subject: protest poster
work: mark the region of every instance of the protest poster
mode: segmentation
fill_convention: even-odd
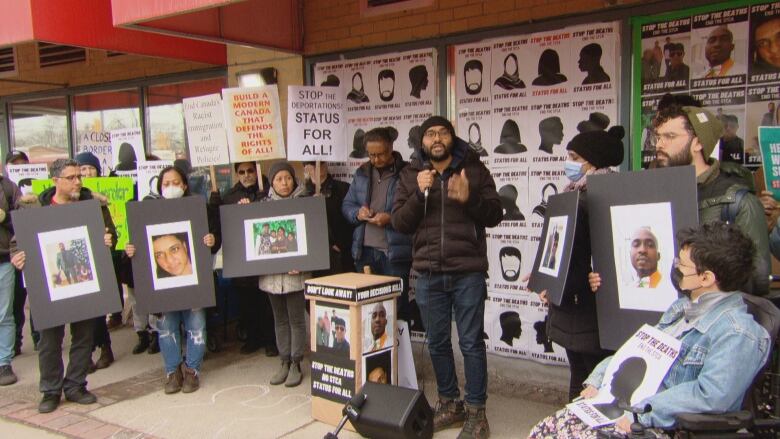
[[[143,135],[140,127],[114,130],[110,131],[113,170],[118,171],[134,171],[137,167],[137,163],[145,161],[145,153],[143,141]]]
[[[23,195],[33,193],[32,184],[33,180],[38,179],[48,179],[49,177],[48,166],[44,163],[37,164],[20,164],[16,165],[12,164],[5,165],[6,177],[18,185]]]
[[[187,140],[189,151],[189,159],[193,167],[228,164],[230,159],[228,151],[228,146],[224,122],[224,114],[222,106],[222,100],[220,94],[211,94],[199,97],[187,98],[182,99],[186,129]]]
[[[759,127],[759,142],[761,153],[763,160],[763,171],[766,189],[772,193],[774,199],[780,200],[780,127]]]
[[[132,259],[133,277],[136,288],[137,312],[145,314],[215,306],[212,254],[202,239],[208,232],[206,213],[206,201],[201,197],[189,196],[177,199],[163,199],[128,203],[129,226],[132,236],[131,242],[136,246],[136,254]]]
[[[287,156],[288,160],[302,161],[342,161],[347,159],[348,155],[345,133],[345,99],[339,88],[330,87],[288,86],[287,136],[288,152]]]
[[[108,199],[108,208],[117,232],[117,242],[115,248],[117,250],[124,250],[125,246],[128,241],[128,234],[126,208],[126,202],[133,200],[134,194],[134,183],[132,179],[128,177],[97,177],[93,178],[84,178],[82,181],[84,187],[100,194]],[[45,190],[54,185],[52,179],[39,180],[32,180],[32,193],[38,195]]]
[[[632,19],[634,62],[633,91],[632,126],[634,151],[632,169],[647,168],[655,158],[655,140],[652,134],[652,119],[661,97],[668,92],[690,95],[702,102],[703,107],[720,119],[724,128],[716,158],[723,162],[735,162],[754,171],[761,166],[762,158],[759,145],[758,126],[778,126],[777,107],[780,101],[780,65],[767,48],[759,47],[763,35],[772,35],[779,22],[780,3],[767,2],[746,4],[737,2],[722,2]]]
[[[312,353],[311,358],[311,396],[323,398],[327,400],[343,404],[351,399],[355,389],[355,361],[347,357],[326,352],[320,352],[319,350]]]
[[[137,198],[139,201],[150,195],[153,197],[158,198],[162,195],[157,192],[158,181],[160,172],[165,168],[172,165],[174,162],[165,160],[160,160],[158,161],[149,161],[138,164],[137,173]]]
[[[104,244],[105,227],[98,200],[86,200],[64,205],[15,210],[11,212],[19,248],[26,253],[24,272],[31,311],[35,316],[36,329],[42,330],[121,311],[119,292],[109,247]]]
[[[645,324],[624,343],[612,357],[606,369],[596,397],[572,402],[566,406],[591,428],[613,423],[625,414],[623,407],[635,405],[655,394],[681,350],[681,341],[652,326]]]
[[[278,90],[276,84],[260,87],[222,89],[224,119],[228,142],[231,162],[256,161],[285,158],[285,145],[282,126]]]
[[[89,152],[95,155],[100,162],[101,170],[101,176],[108,176],[113,166],[113,161],[110,132],[106,131],[91,131],[79,132],[78,137],[76,153]]]

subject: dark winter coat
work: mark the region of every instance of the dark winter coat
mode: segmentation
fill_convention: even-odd
[[[392,211],[392,223],[394,228],[401,233],[413,234],[413,268],[419,272],[486,272],[488,268],[485,228],[497,226],[503,218],[503,210],[492,176],[477,154],[462,139],[455,137],[451,153],[453,158],[448,168],[440,175],[436,174],[427,202],[417,183],[417,173],[430,167],[427,156],[422,150],[401,172]],[[464,169],[469,182],[470,195],[465,205],[449,198],[447,192],[448,178]]]
[[[370,162],[366,162],[356,170],[350,187],[342,206],[343,216],[355,227],[352,236],[352,257],[356,260],[361,258],[365,234],[366,223],[357,219],[358,210],[363,206],[369,206],[371,202],[371,190],[373,171],[373,167]],[[411,246],[412,246],[411,234],[407,234],[397,231],[393,224],[388,224],[385,228],[385,233],[388,245],[388,259],[392,262],[410,262],[412,258]],[[395,173],[390,177],[391,181],[387,191],[386,212],[390,213],[393,208],[393,204],[398,185],[400,173],[409,165],[397,151],[393,151],[394,167]]]
[[[330,269],[315,273],[315,277],[328,274],[336,274],[354,270],[354,263],[350,251],[353,227],[342,215],[342,206],[350,188],[350,184],[334,179],[331,175],[327,175],[326,179],[321,183],[320,194],[325,198],[330,259]],[[312,181],[306,181],[307,193],[314,194],[317,189]],[[340,251],[333,250],[334,245],[338,247]]]

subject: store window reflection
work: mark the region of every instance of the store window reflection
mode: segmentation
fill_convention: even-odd
[[[10,114],[10,132],[12,149],[24,151],[30,159],[31,163],[50,163],[59,158],[68,158],[69,152],[67,117],[67,102],[65,97],[57,97],[53,98],[18,102],[9,104]]]
[[[100,158],[104,176],[113,168],[110,143],[110,130],[140,127],[140,89],[131,89],[78,95],[74,96],[76,152],[90,151]]]

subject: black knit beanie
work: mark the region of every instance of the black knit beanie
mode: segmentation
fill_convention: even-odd
[[[448,129],[453,137],[455,136],[455,131],[453,126],[451,122],[445,118],[440,116],[432,116],[423,122],[420,129],[420,135],[421,133],[420,142],[425,134],[425,133],[429,128],[437,126],[442,126]]]
[[[569,143],[566,149],[575,152],[586,160],[598,169],[618,165],[623,162],[624,148],[622,140],[625,134],[623,126],[613,126],[607,131],[600,130],[581,133],[575,136]]]

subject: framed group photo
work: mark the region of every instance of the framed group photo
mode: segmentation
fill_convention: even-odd
[[[284,273],[294,270],[309,271],[328,269],[330,264],[328,248],[327,223],[324,197],[305,197],[301,198],[219,206],[222,230],[223,274],[226,278]]]

